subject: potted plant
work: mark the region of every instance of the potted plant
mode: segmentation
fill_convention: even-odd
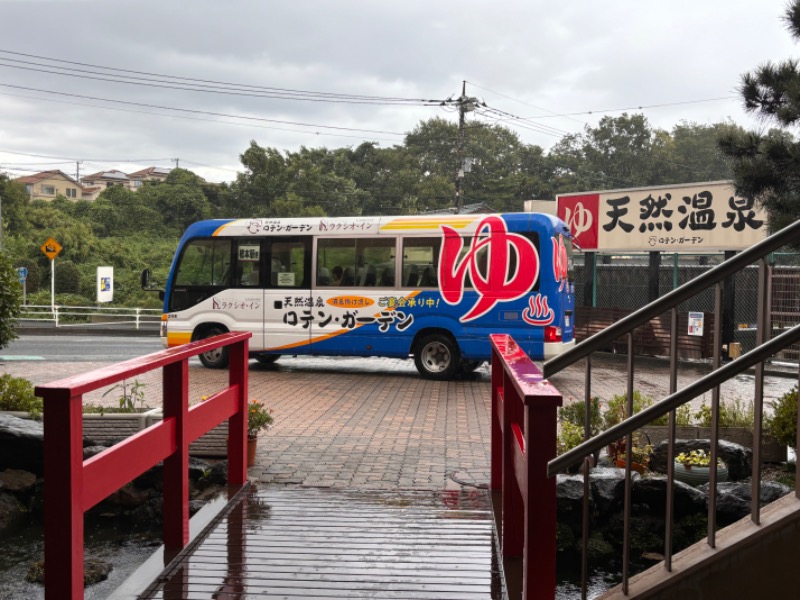
[[[674,476],[676,480],[693,485],[699,485],[708,482],[710,478],[710,471],[711,455],[705,449],[697,449],[687,452],[681,452],[675,457],[674,466]],[[724,462],[718,458],[717,461],[717,482],[727,481],[728,477],[728,471]]]
[[[251,400],[248,404],[248,420],[247,425],[248,447],[248,466],[252,466],[255,461],[257,437],[260,430],[268,428],[273,422],[273,418],[271,410],[258,400]]]
[[[635,431],[632,435],[633,442],[631,452],[631,468],[642,475],[648,468],[653,451],[653,447],[648,438],[639,431]],[[623,438],[610,444],[609,449],[610,457],[618,468],[623,468],[626,466],[627,454],[627,438]]]
[[[636,430],[633,434],[633,442],[631,462],[633,470],[642,473],[648,468],[653,448],[648,433]],[[606,404],[606,409],[602,415],[602,429],[606,430],[618,424],[628,417],[627,404],[627,397],[624,393],[612,397]],[[621,438],[610,443],[607,449],[610,460],[617,466],[625,467],[627,438]],[[634,414],[654,404],[653,399],[640,393],[638,390],[634,390],[632,401]],[[655,421],[660,424],[664,417]]]

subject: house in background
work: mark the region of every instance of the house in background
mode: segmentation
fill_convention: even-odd
[[[15,181],[24,185],[32,201],[36,199],[53,200],[59,194],[69,199],[96,200],[102,191],[113,186],[120,186],[135,191],[148,183],[165,181],[172,169],[153,166],[133,173],[127,174],[118,170],[102,171],[82,177],[80,183],[58,170],[41,172],[36,174],[15,179]]]
[[[126,173],[116,170],[110,170],[108,171],[103,171],[82,177],[81,181],[84,186],[91,187],[98,187],[103,189],[114,185],[118,185],[123,187],[130,188],[130,181]]]
[[[60,170],[52,170],[21,177],[13,180],[23,185],[31,200],[40,200],[52,201],[59,195],[66,197],[67,199],[76,200],[84,197],[84,189],[82,185],[72,178]]]
[[[129,173],[128,177],[130,181],[130,189],[136,191],[147,182],[164,182],[171,171],[171,168],[153,167],[148,168],[133,173]]]

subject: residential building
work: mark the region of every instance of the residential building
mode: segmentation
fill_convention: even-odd
[[[165,180],[172,169],[159,167],[150,167],[133,173],[127,174],[118,170],[103,171],[84,176],[79,183],[61,171],[57,170],[41,172],[14,180],[24,185],[31,199],[53,200],[59,194],[69,199],[96,200],[103,190],[115,185],[136,191],[149,182],[161,182]]]
[[[99,187],[103,189],[114,185],[118,185],[123,187],[130,188],[130,181],[126,173],[116,170],[110,170],[108,171],[103,171],[82,177],[81,181],[84,186],[93,187]]]
[[[84,192],[83,186],[68,175],[59,170],[50,170],[15,179],[16,182],[24,185],[27,192],[31,200],[43,200],[52,201],[59,195],[71,200],[75,200],[83,198]]]
[[[136,191],[147,182],[163,182],[172,170],[170,168],[154,167],[150,167],[133,173],[129,173],[128,177],[130,181],[130,188],[135,191]]]

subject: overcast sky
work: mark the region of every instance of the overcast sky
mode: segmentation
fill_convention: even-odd
[[[382,148],[398,144],[419,122],[437,116],[457,121],[456,110],[438,105],[441,100],[458,97],[465,79],[467,95],[483,99],[488,109],[468,117],[486,122],[498,117],[526,143],[549,148],[567,133],[578,133],[604,116],[642,111],[652,126],[668,130],[683,121],[706,125],[729,119],[751,129],[760,125],[744,115],[736,89],[741,75],[768,61],[780,61],[800,54],[781,20],[787,0],[673,0],[656,2],[565,0],[501,0],[496,3],[442,0],[294,0],[196,0],[180,2],[168,0],[0,0],[0,170],[16,176],[58,168],[74,177],[78,160],[81,175],[111,169],[129,172],[151,166],[171,167],[178,163],[213,181],[231,181],[240,167],[239,156],[253,139],[262,146],[293,152],[301,146],[339,148],[375,140]]]

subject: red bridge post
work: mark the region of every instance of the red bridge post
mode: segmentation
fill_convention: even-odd
[[[500,522],[503,558],[523,557],[523,600],[544,600],[555,597],[556,579],[556,480],[547,476],[547,463],[556,456],[557,410],[562,403],[562,395],[543,378],[539,369],[508,335],[495,334],[490,336],[492,344],[492,425],[491,490],[500,491],[502,497]]]

